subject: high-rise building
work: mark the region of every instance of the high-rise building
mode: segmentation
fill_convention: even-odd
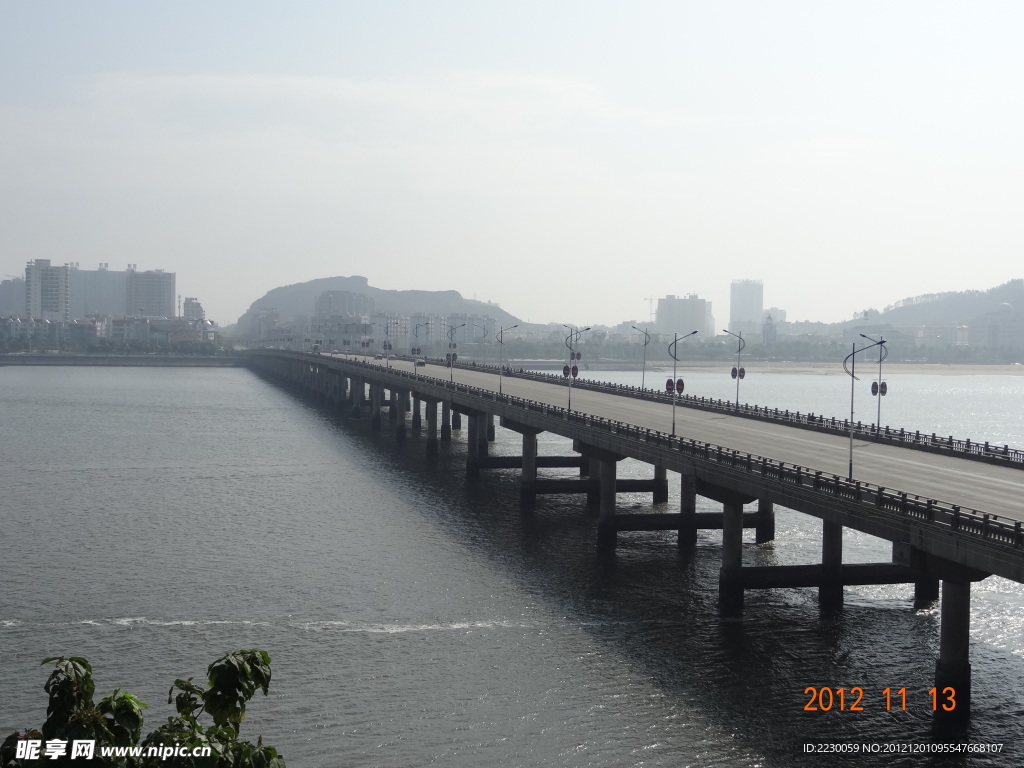
[[[753,280],[741,279],[732,281],[730,295],[730,314],[729,331],[749,337],[760,336],[763,313],[763,286],[761,280]]]
[[[183,307],[183,315],[185,320],[189,322],[200,322],[205,320],[205,312],[201,304],[196,298],[186,296]]]
[[[25,303],[26,295],[25,282],[23,278],[14,278],[0,281],[0,316],[21,318],[26,316],[26,307]]]
[[[129,316],[175,317],[175,274],[157,270],[142,272],[136,271],[136,265],[132,264],[127,269],[125,314]]]
[[[48,259],[37,259],[27,263],[24,284],[25,314],[36,319],[57,320],[81,319],[96,315],[170,317],[175,317],[175,274],[158,270],[139,272],[133,264],[124,271],[109,270],[109,264],[101,263],[98,270],[82,270],[77,262],[54,267]]]
[[[684,298],[670,295],[658,300],[656,315],[655,326],[658,332],[664,334],[671,334],[675,333],[686,334],[694,330],[698,330],[700,336],[714,335],[713,330],[709,325],[711,321],[711,303],[692,294]]]
[[[29,318],[53,321],[70,321],[69,265],[52,266],[49,259],[35,259],[27,263],[25,271],[25,297],[26,313]]]
[[[70,297],[72,318],[79,319],[96,315],[119,316],[136,313],[127,311],[127,271],[110,270],[108,263],[100,263],[98,270],[81,270],[77,262],[70,264]]]

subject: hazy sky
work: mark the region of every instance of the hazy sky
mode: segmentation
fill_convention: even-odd
[[[1024,275],[1024,44],[1024,2],[636,2],[479,2],[210,2],[0,1],[0,277],[21,275],[31,258],[176,271],[179,294],[199,297],[211,318],[227,325],[272,287],[328,276],[361,274],[382,289],[455,289],[534,322],[610,323],[647,318],[649,297],[695,292],[711,301],[720,327],[728,320],[729,283],[735,278],[763,279],[766,306],[784,307],[790,319],[840,320],[914,294],[988,287]]]

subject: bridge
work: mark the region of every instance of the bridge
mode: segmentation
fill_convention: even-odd
[[[676,530],[680,547],[693,546],[699,529],[722,529],[722,561],[719,579],[719,613],[724,617],[740,617],[746,589],[816,586],[823,609],[841,607],[844,585],[913,583],[918,603],[941,598],[939,651],[935,675],[938,721],[962,722],[969,718],[971,678],[969,639],[971,583],[995,574],[1024,584],[1024,506],[1021,499],[1024,451],[850,423],[821,417],[686,398],[679,404],[654,393],[628,388],[565,383],[547,376],[501,375],[496,368],[417,366],[407,360],[372,362],[287,351],[248,350],[245,360],[253,370],[383,430],[386,421],[398,441],[411,429],[425,431],[426,452],[435,453],[466,422],[466,472],[471,478],[494,468],[519,469],[521,502],[529,508],[540,494],[577,493],[599,510],[597,546],[601,552],[613,552],[620,532],[640,530]],[[775,504],[822,520],[821,562],[796,566],[743,567],[742,530],[753,527],[757,543],[774,540]],[[893,542],[891,563],[843,564],[843,532],[846,527]],[[655,503],[668,502],[668,472],[679,474],[680,511],[650,514],[616,512],[616,493],[649,491]],[[496,421],[522,436],[521,456],[489,456]],[[572,440],[572,456],[538,456],[537,434],[548,431]],[[616,464],[627,457],[651,465],[651,479],[618,479]],[[578,466],[580,477],[544,478],[538,468]],[[722,512],[697,512],[697,495],[721,503]]]

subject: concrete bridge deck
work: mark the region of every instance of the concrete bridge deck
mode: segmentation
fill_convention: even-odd
[[[1024,469],[1016,466],[980,464],[955,456],[921,452],[855,437],[853,451],[853,479],[981,511],[1013,521],[1024,521]],[[844,478],[848,475],[849,437],[821,433],[763,421],[676,406],[676,435],[813,469]],[[667,433],[671,430],[672,406],[573,387],[572,410]],[[506,394],[564,408],[567,404],[568,386],[504,376],[501,389]],[[455,368],[453,381],[495,393],[499,387],[493,374]],[[419,369],[421,375],[447,381],[449,370],[440,366],[429,365]]]

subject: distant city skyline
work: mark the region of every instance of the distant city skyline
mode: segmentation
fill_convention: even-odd
[[[785,307],[790,320],[837,321],[920,294],[991,287],[1021,276],[1021,98],[1016,78],[1024,63],[1016,32],[1024,25],[1024,6],[1017,3],[716,3],[502,3],[316,2],[291,7],[237,2],[153,4],[52,2],[4,4],[0,38],[0,278],[22,275],[25,261],[158,264],[177,274],[179,293],[201,297],[208,316],[227,326],[276,286],[336,275],[364,275],[380,289],[458,290],[464,297],[494,302],[525,320],[614,324],[625,319],[649,320],[650,297],[699,295],[727,319],[732,279],[762,280],[764,306]]]

